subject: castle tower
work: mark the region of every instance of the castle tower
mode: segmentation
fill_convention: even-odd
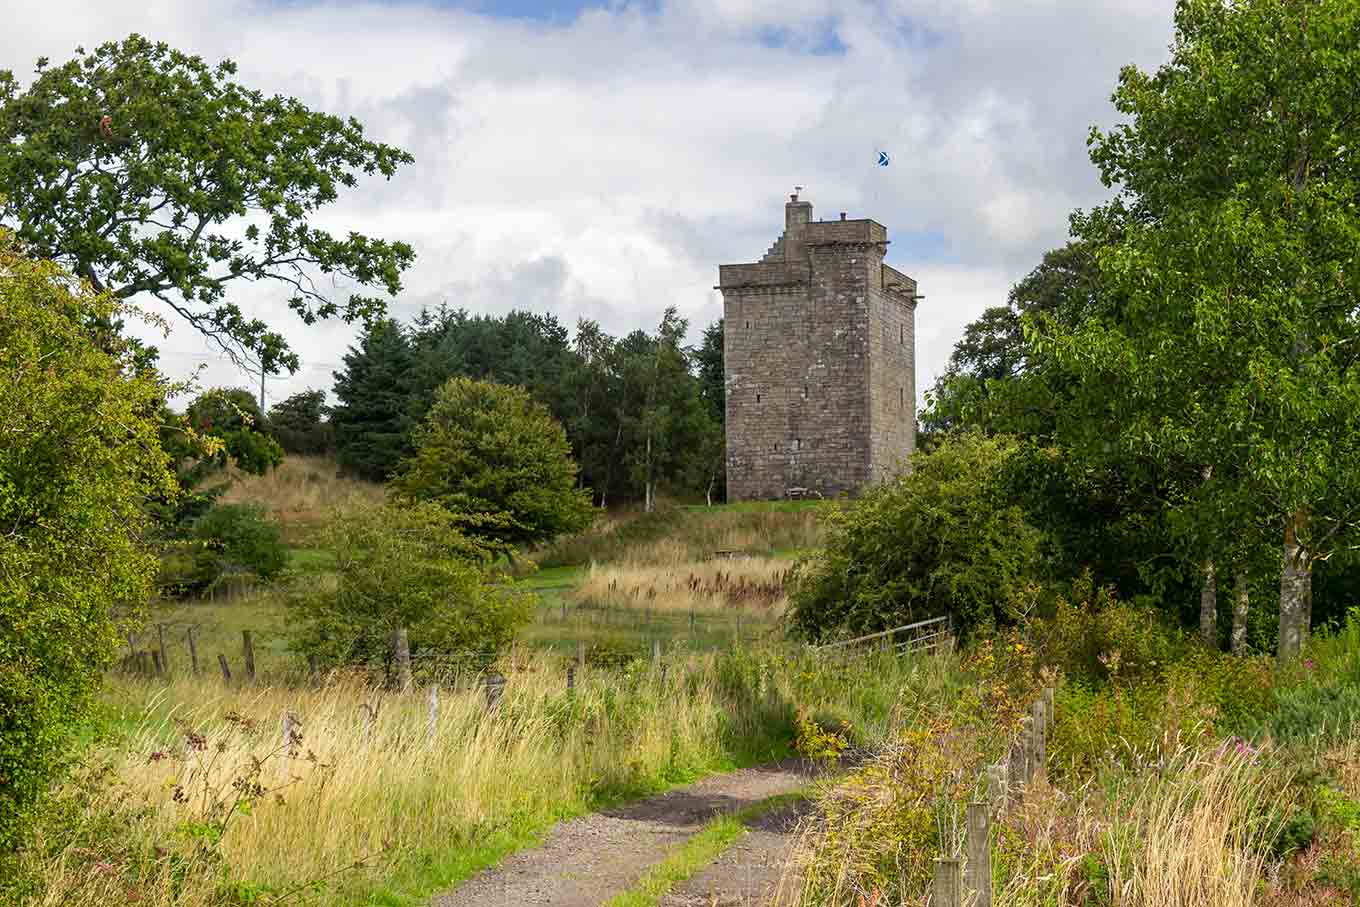
[[[915,448],[914,315],[917,299],[915,280],[882,263],[888,243],[885,227],[870,219],[813,221],[811,204],[793,195],[785,207],[785,231],[758,263],[720,265],[718,286],[724,297],[724,355],[726,378],[727,482],[729,500],[785,498],[796,488],[832,497],[890,476]]]

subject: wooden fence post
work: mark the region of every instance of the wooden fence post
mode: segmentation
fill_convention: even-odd
[[[432,744],[435,738],[438,720],[439,704],[439,689],[438,684],[431,684],[429,689],[428,700],[427,744]]]
[[[154,666],[154,672],[155,676],[159,677],[163,676],[163,669],[160,652],[154,649],[150,652]]]
[[[561,602],[561,619],[564,624],[568,622],[568,607],[565,598]]]
[[[411,662],[409,645],[408,632],[403,625],[394,632],[394,658],[396,666],[398,688],[404,692],[410,689],[412,682]]]
[[[159,659],[162,671],[165,675],[169,674],[170,667],[164,634],[164,624],[158,623],[157,628],[159,655]]]
[[[974,897],[971,907],[992,907],[992,882],[990,840],[990,809],[988,803],[970,803],[967,807],[966,845],[967,849],[966,880],[967,887]]]
[[[1055,689],[1051,687],[1047,687],[1042,691],[1043,699],[1047,708],[1047,727],[1051,728],[1055,722],[1056,718],[1055,711]]]
[[[959,860],[955,858],[937,858],[935,862],[932,907],[962,907]]]
[[[188,647],[190,651],[192,671],[194,675],[198,675],[200,671],[195,640],[195,628],[191,626],[187,630],[187,637]]]
[[[661,644],[659,639],[653,639],[651,648],[653,667],[659,666],[661,659]]]
[[[227,659],[225,655],[219,652],[218,658],[219,664],[224,680],[224,682],[229,684],[231,681],[231,674],[229,668]]]
[[[580,670],[584,671],[586,664],[586,645],[584,640],[577,640],[577,665]]]
[[[1008,796],[1007,786],[1007,765],[1004,761],[986,766],[987,797],[994,814],[1000,815],[1006,812]]]
[[[1035,702],[1033,709],[1033,739],[1032,746],[1033,754],[1032,758],[1033,764],[1032,775],[1038,775],[1045,772],[1046,765],[1047,707],[1044,700],[1040,699]]]
[[[569,664],[567,668],[566,685],[568,695],[570,696],[574,695],[575,683],[575,672],[576,670],[574,665]]]
[[[246,679],[250,682],[254,682],[256,675],[252,635],[250,630],[242,630],[243,644],[243,653],[245,665],[245,673]]]
[[[504,677],[499,675],[488,675],[484,680],[485,687],[486,707],[488,714],[498,711],[506,681]]]

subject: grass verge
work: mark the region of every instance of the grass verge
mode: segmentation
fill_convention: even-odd
[[[650,868],[637,885],[607,901],[604,907],[655,907],[667,893],[721,856],[738,840],[747,834],[750,823],[774,810],[794,805],[810,798],[806,789],[772,797],[739,811],[712,820],[663,861]]]

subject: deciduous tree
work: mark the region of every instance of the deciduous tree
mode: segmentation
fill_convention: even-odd
[[[142,502],[149,496],[175,494],[174,480],[158,440],[159,414],[167,389],[153,373],[133,369],[131,351],[113,336],[96,346],[85,325],[118,317],[121,310],[109,297],[88,295],[57,265],[24,257],[8,234],[0,230],[0,505],[0,665],[0,862],[22,840],[26,817],[62,765],[74,726],[81,720],[120,644],[116,613],[130,614],[145,603],[156,573],[156,559],[141,541],[149,522]]]
[[[313,111],[294,98],[267,95],[234,82],[236,67],[230,60],[215,65],[135,34],[52,68],[44,58],[26,89],[9,71],[0,71],[0,216],[38,256],[58,261],[117,298],[154,297],[231,354],[247,349],[270,367],[296,370],[299,361],[273,323],[247,316],[227,294],[243,282],[266,282],[282,288],[288,306],[307,325],[321,318],[372,319],[382,315],[386,302],[373,289],[396,295],[401,273],[415,260],[411,246],[350,232],[338,237],[312,224],[315,213],[358,184],[360,174],[391,176],[412,157],[405,151],[366,139],[360,122]],[[318,284],[321,275],[364,288],[338,300]]]
[[[414,454],[402,463],[392,481],[392,488],[402,499],[437,502],[456,516],[465,533],[484,544],[502,550],[542,542],[560,534],[580,531],[588,526],[593,516],[588,493],[576,488],[576,468],[563,427],[522,388],[454,377],[439,388],[424,422],[413,434]]]

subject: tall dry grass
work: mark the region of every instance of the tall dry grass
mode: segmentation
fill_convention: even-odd
[[[1003,820],[993,826],[994,903],[1016,907],[1265,907],[1286,902],[1270,894],[1267,885],[1273,874],[1272,845],[1297,795],[1290,790],[1291,766],[1283,755],[1234,743],[1213,748],[1178,746],[1162,761],[1129,769],[1109,768],[1076,791],[1064,792],[1039,777]],[[873,773],[859,773],[821,799],[831,810],[826,818],[807,822],[801,831],[798,849],[781,887],[780,907],[855,907],[920,903],[929,882],[929,858],[940,848],[935,833],[941,803],[930,801],[939,791],[948,791],[955,806],[967,800],[945,766],[930,766],[928,756],[955,766],[960,758],[931,748],[902,764],[890,782],[873,783]],[[933,774],[935,785],[901,783],[902,772]]]
[[[340,678],[318,689],[224,687],[212,679],[179,678],[164,686],[123,682],[123,722],[136,727],[126,738],[94,748],[85,763],[108,771],[70,784],[59,800],[70,814],[29,853],[29,875],[45,879],[44,890],[27,903],[49,905],[126,903],[193,906],[214,903],[221,884],[271,887],[276,892],[339,872],[331,885],[361,901],[374,878],[345,868],[367,857],[378,878],[460,845],[468,848],[500,829],[541,825],[610,795],[649,790],[727,765],[746,746],[773,746],[790,720],[787,679],[763,661],[734,672],[716,657],[694,657],[671,664],[664,678],[646,664],[626,673],[587,671],[569,697],[562,663],[541,655],[510,678],[499,711],[488,715],[482,689],[442,690],[433,723],[427,690],[404,695],[380,692]],[[234,810],[213,853],[220,858],[220,870],[188,872],[183,867],[198,835],[210,837],[231,804],[248,799],[248,811]],[[283,739],[283,715],[297,716],[297,739]],[[735,701],[733,683],[748,679]]]
[[[707,558],[715,552],[729,550],[764,556],[819,546],[823,535],[820,518],[831,504],[820,507],[759,509],[753,508],[674,509],[645,514],[611,514],[600,519],[588,531],[556,540],[529,555],[541,567],[624,562],[664,565]]]
[[[616,565],[591,565],[567,597],[579,603],[600,606],[684,612],[708,612],[727,609],[742,609],[773,616],[782,614],[788,602],[784,586],[792,563],[786,560],[762,557],[709,560],[700,562],[682,560],[684,546],[673,545],[674,560],[654,565],[630,562]],[[655,548],[669,543],[655,543]]]
[[[309,525],[321,522],[335,508],[380,503],[385,499],[384,487],[378,484],[339,475],[338,466],[333,459],[317,456],[290,455],[276,468],[261,476],[243,473],[233,467],[226,472],[233,482],[220,499],[225,503],[254,503],[263,506],[286,527],[298,524]]]

